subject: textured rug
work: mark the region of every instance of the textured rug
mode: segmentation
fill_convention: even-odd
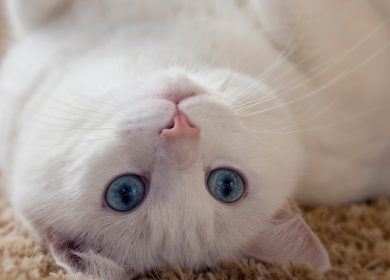
[[[236,262],[225,262],[218,267],[197,273],[187,269],[178,269],[170,271],[162,271],[147,275],[141,276],[137,279],[207,279],[211,280],[222,279],[351,279],[372,280],[390,279],[390,200],[382,198],[373,201],[348,207],[331,208],[321,207],[304,209],[304,215],[308,223],[319,236],[329,250],[333,267],[331,271],[323,275],[304,265],[291,265],[284,267],[263,264],[253,260],[243,259]],[[45,247],[36,242],[15,217],[12,211],[7,204],[4,195],[0,195],[0,279],[36,280],[47,279],[53,280],[88,279],[80,275],[69,275],[56,266],[50,254]]]

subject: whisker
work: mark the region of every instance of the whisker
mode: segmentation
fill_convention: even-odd
[[[258,85],[258,81],[261,80],[265,80],[269,77],[266,77],[268,76],[263,74],[268,74],[263,72],[257,77],[248,85],[243,89],[241,89],[239,93],[233,94],[236,99],[244,95],[249,91]],[[275,64],[268,68],[267,68],[270,72],[271,74],[279,68],[280,66],[286,59],[294,50],[294,48],[292,48],[287,54],[283,55],[283,54],[277,59]],[[247,106],[252,105],[252,102],[248,102],[246,103],[242,103],[239,105],[243,106]],[[264,100],[268,98],[269,97],[268,95],[263,97],[259,100]]]
[[[287,43],[284,49],[272,63],[256,77],[255,78],[253,82],[248,85],[243,89],[241,89],[239,93],[234,94],[234,99],[236,99],[244,95],[250,90],[257,84],[257,80],[265,80],[269,77],[268,76],[273,74],[280,66],[286,59],[288,57],[296,50],[297,46],[291,47],[291,45],[296,34],[297,28],[295,27],[293,31],[290,35]]]
[[[360,47],[364,44],[373,36],[378,32],[383,29],[390,20],[389,19],[380,24],[369,33],[335,59],[332,59],[325,63],[315,68],[310,74],[310,78],[314,78],[317,77],[339,63],[340,63],[354,52]],[[293,90],[305,85],[310,82],[309,76],[302,76],[292,81],[283,87],[276,90],[275,92],[279,96],[287,95],[289,93]],[[272,94],[268,94],[268,98],[264,97],[260,98],[255,102],[248,102],[248,104],[242,104],[239,110],[245,109],[264,103],[274,100],[276,96]],[[291,72],[292,68],[288,71]]]
[[[327,106],[322,107],[321,110],[316,110],[316,114],[312,114],[312,112],[306,111],[296,117],[297,122],[293,125],[285,127],[279,128],[274,128],[270,130],[279,131],[287,131],[295,128],[304,126],[310,121],[312,121],[318,118],[327,112],[336,104],[339,99],[337,97],[333,99],[333,101],[328,103]],[[310,117],[306,117],[306,116],[308,116]],[[305,117],[307,118],[303,119]]]
[[[331,68],[339,63],[340,63],[354,52],[360,47],[367,42],[373,36],[378,32],[384,28],[386,24],[390,21],[390,19],[388,19],[378,26],[352,46],[341,54],[341,55],[334,59],[332,59],[325,63],[315,68],[314,69],[310,74],[310,78],[314,78],[325,72]],[[279,92],[281,92],[288,88],[292,86],[294,86],[294,88],[298,88],[294,85],[298,81],[298,87],[302,84],[299,83],[300,82],[302,78],[298,78],[293,81],[289,84],[284,87],[277,90]]]
[[[99,114],[106,116],[108,116],[113,115],[105,112],[100,111],[96,111],[83,107],[78,106],[74,104],[67,103],[56,98],[52,98],[51,100],[56,102],[61,105],[78,110],[79,112],[83,111],[84,112],[90,113]],[[67,112],[70,113],[75,113],[73,112]]]
[[[295,63],[294,64],[295,67],[292,67],[284,72],[280,75],[275,75],[274,78],[266,82],[270,84],[275,84],[292,72],[301,66],[309,60],[316,56],[320,51],[318,50],[314,52],[313,52],[309,55],[307,55],[300,60]]]
[[[98,128],[90,127],[74,127],[58,126],[58,124],[52,123],[50,123],[40,122],[40,124],[49,126],[54,127],[59,129],[74,130],[93,131],[113,131],[117,129],[116,127],[96,127]],[[52,130],[52,132],[55,132],[57,130]]]
[[[355,115],[350,117],[350,118],[345,119],[338,122],[321,125],[309,128],[302,129],[296,130],[277,130],[279,129],[271,130],[261,130],[257,131],[255,130],[251,131],[254,133],[267,134],[285,134],[298,133],[314,131],[325,129],[333,128],[346,124],[356,121],[361,119],[361,118],[376,112],[385,108],[386,108],[390,107],[390,106],[383,106],[375,108],[374,108]]]
[[[352,73],[363,67],[383,51],[390,46],[390,41],[383,46],[367,58],[360,63],[356,65],[350,69],[348,69],[340,74],[334,78],[330,80],[314,90],[298,98],[296,98],[285,103],[272,106],[266,109],[259,111],[250,113],[245,115],[246,116],[250,116],[262,114],[288,105],[299,102],[312,96],[331,86],[345,78]]]
[[[268,75],[273,73],[277,68],[286,58],[292,54],[292,52],[296,50],[297,45],[295,45],[292,49],[291,47],[295,38],[297,30],[297,26],[295,26],[288,39],[286,45],[272,64],[271,64],[261,73],[255,78],[258,79],[267,79]]]

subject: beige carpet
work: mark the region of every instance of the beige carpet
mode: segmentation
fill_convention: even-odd
[[[142,277],[140,279],[266,279],[360,279],[364,280],[371,279],[390,279],[390,201],[382,198],[369,203],[340,208],[327,208],[321,207],[309,209],[305,209],[305,217],[310,225],[318,234],[325,244],[330,253],[333,269],[324,276],[303,265],[293,265],[287,268],[263,264],[252,260],[241,260],[237,262],[228,262],[216,268],[196,274],[190,270],[180,269],[173,271],[163,271],[157,274],[153,274]],[[59,280],[72,279],[87,279],[79,275],[71,276],[56,266],[51,256],[43,246],[39,245],[15,218],[13,212],[7,205],[5,197],[1,194],[0,199],[0,279],[14,280],[41,279]]]

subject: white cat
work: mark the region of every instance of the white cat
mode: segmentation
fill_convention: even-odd
[[[12,205],[31,228],[47,243],[59,265],[105,279],[126,279],[132,275],[157,267],[187,266],[197,269],[240,256],[250,256],[268,262],[307,262],[323,272],[330,268],[328,254],[319,240],[305,223],[293,202],[294,198],[306,203],[340,204],[352,202],[379,195],[390,195],[390,78],[390,54],[389,1],[289,0],[166,0],[99,0],[6,0],[7,8],[14,37],[2,65],[0,81],[0,167],[8,185]]]

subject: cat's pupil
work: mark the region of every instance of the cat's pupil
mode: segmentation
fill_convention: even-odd
[[[224,196],[228,196],[232,193],[233,181],[229,179],[231,178],[227,178],[223,180],[223,187],[222,189]]]
[[[217,200],[227,203],[231,203],[236,201],[241,198],[245,190],[245,185],[244,181],[240,175],[240,174],[235,171],[225,168],[221,168],[219,169],[215,169],[211,171],[208,175],[207,180],[207,185],[210,192]]]
[[[107,189],[105,194],[105,198],[107,203],[112,209],[117,211],[124,212],[129,211],[133,209],[141,203],[145,195],[145,186],[142,180],[139,176],[135,175],[124,175],[117,178]]]
[[[124,204],[125,203],[126,204],[130,202],[130,192],[128,188],[126,187],[122,187],[124,188],[121,188],[119,192],[122,200]]]

